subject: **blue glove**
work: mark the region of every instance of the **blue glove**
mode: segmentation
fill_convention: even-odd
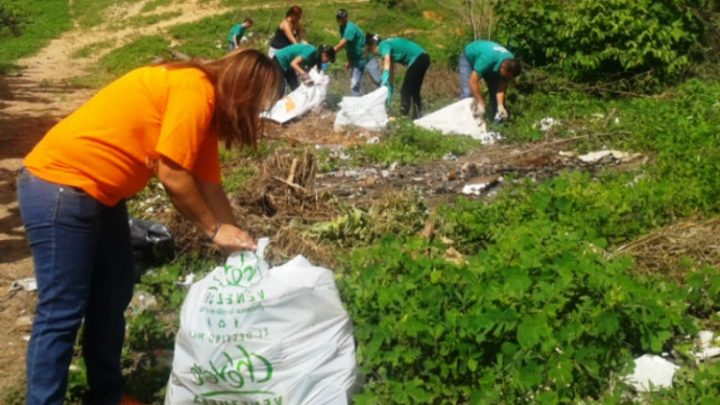
[[[390,80],[390,72],[389,70],[385,70],[382,72],[381,79],[381,84],[382,86],[391,87]]]

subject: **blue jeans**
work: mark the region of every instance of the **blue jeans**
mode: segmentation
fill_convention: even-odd
[[[496,75],[482,76],[482,79],[485,83],[488,89],[489,98],[489,102],[486,106],[486,116],[490,118],[494,117],[497,110],[497,92],[498,92],[501,80],[500,76]],[[471,90],[469,84],[469,80],[473,70],[473,69],[463,51],[460,57],[459,63],[460,79],[461,99],[467,98],[472,96]]]
[[[462,99],[467,98],[472,96],[471,90],[469,84],[469,80],[472,73],[473,69],[463,51],[460,56],[459,62],[460,82],[460,98]]]
[[[38,289],[38,302],[27,354],[27,404],[62,404],[67,386],[68,372],[78,329],[84,317],[82,345],[89,387],[88,403],[117,404],[123,391],[120,360],[125,330],[124,312],[132,296],[133,286],[133,266],[127,210],[124,201],[113,207],[107,207],[80,190],[42,180],[24,169],[17,180],[20,209],[33,256]]]
[[[351,95],[355,97],[361,96],[361,90],[363,76],[366,70],[376,85],[380,85],[381,74],[378,63],[377,58],[372,58],[365,64],[353,64],[351,67]]]

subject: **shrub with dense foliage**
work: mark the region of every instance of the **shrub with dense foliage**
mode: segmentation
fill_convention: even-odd
[[[571,79],[582,80],[596,80],[622,78],[649,72],[656,80],[678,76],[692,63],[692,51],[702,39],[706,27],[697,13],[703,6],[703,0],[612,0],[606,1],[584,0],[505,0],[497,2],[497,12],[499,17],[498,36],[533,66],[549,65],[560,70]]]

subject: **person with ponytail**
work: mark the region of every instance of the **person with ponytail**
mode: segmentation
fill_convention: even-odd
[[[221,181],[219,141],[227,146],[254,147],[262,133],[260,115],[277,101],[280,77],[270,58],[256,50],[238,50],[214,61],[196,61],[148,66],[135,69],[103,88],[82,106],[51,129],[27,156],[17,182],[20,211],[32,252],[38,289],[38,302],[27,352],[27,404],[63,404],[77,331],[83,321],[82,344],[89,388],[87,403],[118,404],[122,397],[121,354],[125,333],[124,312],[133,294],[134,273],[126,200],[144,188],[153,176],[163,185],[175,208],[225,253],[256,249],[256,242],[252,236],[239,227]]]
[[[426,51],[418,44],[407,39],[396,37],[382,40],[378,35],[368,33],[365,41],[368,54],[374,54],[380,58],[380,64],[382,68],[381,84],[389,89],[387,103],[390,104],[393,93],[394,64],[398,63],[407,67],[401,90],[401,113],[414,119],[419,118],[422,111],[421,90],[425,75],[430,65],[430,58]]]
[[[309,69],[315,67],[326,72],[328,64],[335,62],[335,52],[332,46],[326,45],[322,45],[318,48],[309,44],[296,44],[284,48],[278,51],[274,56],[273,61],[276,67],[285,80],[281,81],[280,93],[284,95],[287,85],[291,91],[296,89],[299,85],[298,78],[301,78],[305,84],[313,84],[308,72]]]

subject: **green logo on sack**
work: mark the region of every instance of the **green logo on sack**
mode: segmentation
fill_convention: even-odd
[[[199,386],[207,384],[217,385],[222,384],[231,389],[212,391],[199,394],[203,397],[212,397],[222,395],[236,395],[240,394],[249,395],[275,395],[272,391],[247,389],[245,385],[266,383],[272,379],[273,369],[272,365],[265,357],[248,352],[241,344],[233,346],[239,350],[234,356],[227,352],[222,352],[219,364],[210,361],[207,369],[195,363],[190,371],[193,376],[193,383]]]
[[[262,273],[259,268],[259,261],[251,264],[245,264],[246,255],[240,255],[240,265],[238,266],[227,264],[224,265],[224,271],[225,279],[223,285],[238,287],[250,287],[258,283],[262,278]]]

